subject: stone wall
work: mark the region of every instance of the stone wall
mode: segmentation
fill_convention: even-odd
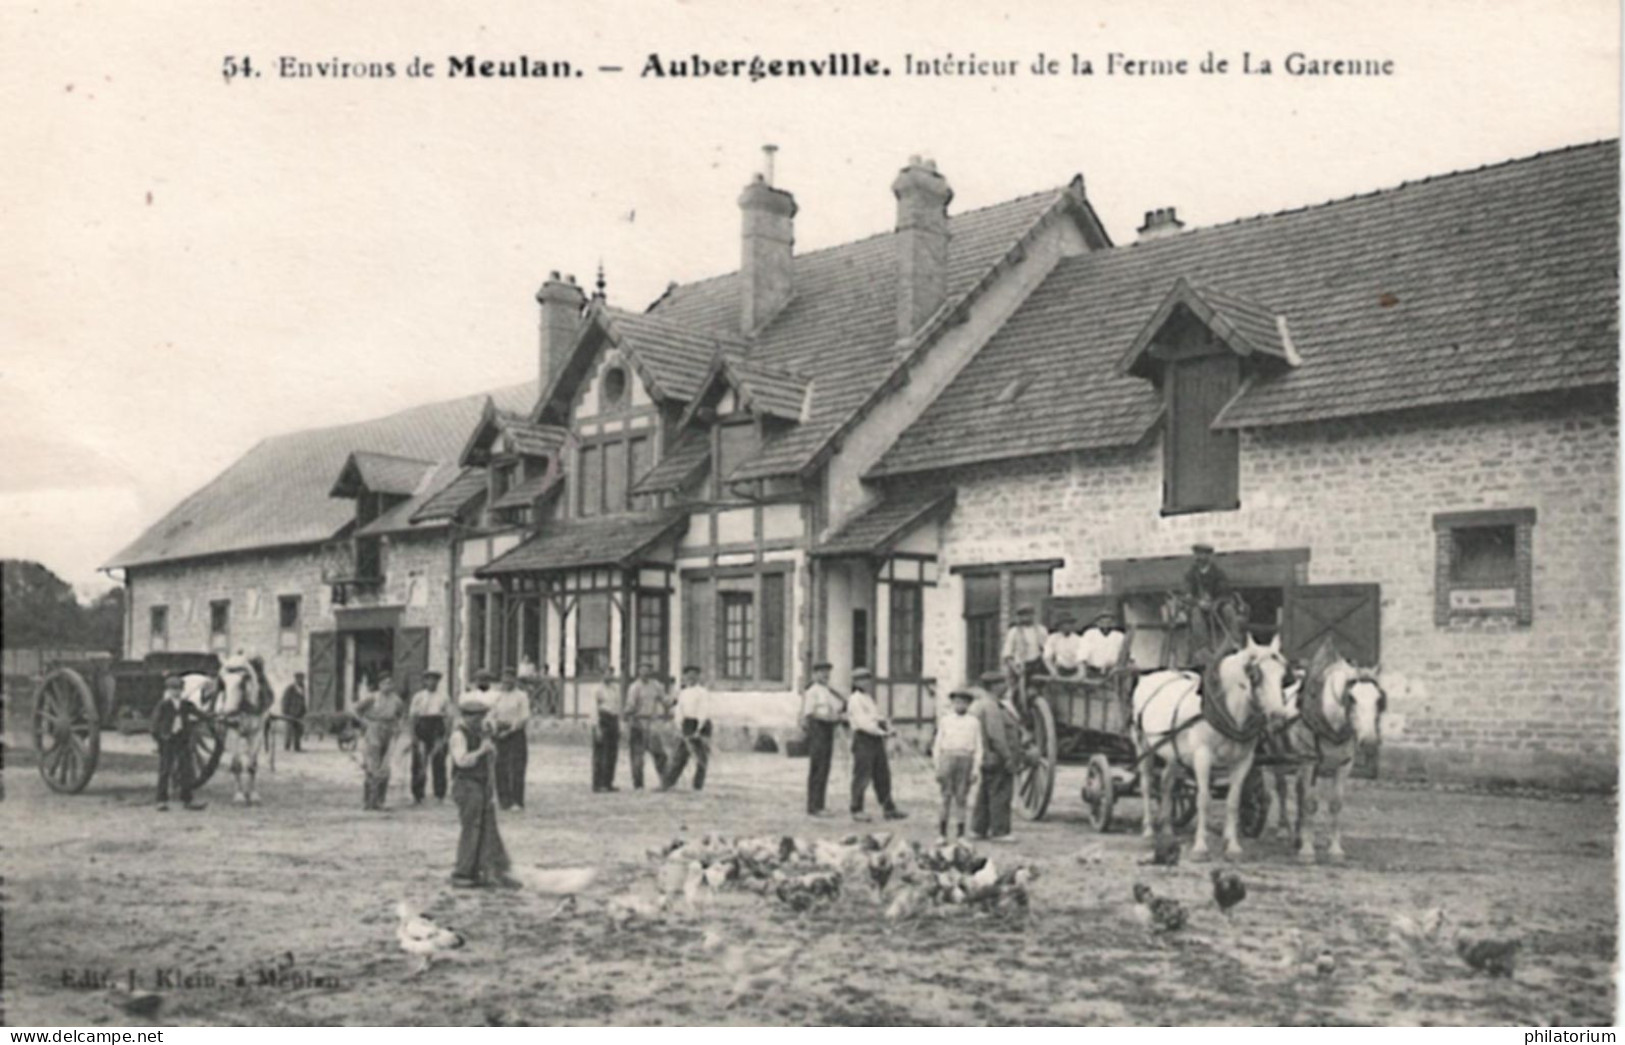
[[[1184,555],[1194,540],[1208,540],[1224,551],[1309,548],[1308,583],[1380,583],[1384,669],[1403,675],[1384,721],[1383,774],[1610,785],[1616,776],[1618,676],[1617,415],[1609,402],[1575,398],[1568,401],[1486,406],[1440,414],[1323,423],[1243,433],[1240,510],[1161,516],[1161,443],[1125,450],[1001,463],[958,471],[958,503],[944,530],[944,597],[928,605],[926,669],[940,679],[957,680],[965,673],[962,581],[945,568],[996,561],[1063,559],[1053,581],[1057,595],[1102,592],[1101,559]],[[1435,512],[1531,508],[1538,514],[1533,530],[1533,620],[1526,626],[1508,618],[1435,622]]]
[[[268,674],[278,690],[292,680],[294,672],[307,670],[309,632],[334,629],[335,621],[329,586],[321,580],[325,557],[319,548],[306,547],[226,556],[129,569],[126,581],[130,604],[130,626],[125,655],[138,660],[152,650],[149,633],[150,609],[158,605],[168,606],[170,651],[208,651],[211,601],[231,600],[230,648],[264,656]],[[351,597],[348,607],[402,606],[401,626],[430,628],[430,666],[445,670],[447,657],[447,597],[450,561],[445,542],[437,536],[393,539],[384,550],[385,584],[374,593]],[[284,648],[280,641],[278,598],[296,595],[302,599],[297,643]]]

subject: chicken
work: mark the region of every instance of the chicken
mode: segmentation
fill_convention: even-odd
[[[1394,940],[1416,955],[1437,946],[1441,942],[1442,928],[1449,918],[1443,908],[1435,907],[1423,912],[1417,918],[1404,914],[1395,915],[1390,922],[1391,935]]]
[[[697,910],[704,899],[705,869],[698,860],[687,863],[682,890],[685,903],[690,911]]]
[[[1335,954],[1328,950],[1323,950],[1316,959],[1315,968],[1317,976],[1323,979],[1329,978],[1335,973],[1337,966],[1337,960]]]
[[[656,873],[656,881],[658,890],[662,896],[672,896],[682,891],[687,875],[687,866],[685,862],[670,860],[662,862]]]
[[[436,954],[464,947],[466,940],[460,933],[440,925],[427,916],[417,913],[403,899],[396,907],[398,919],[397,938],[401,949],[418,959],[412,975],[417,975],[427,970]]]
[[[1133,913],[1137,921],[1153,934],[1163,934],[1178,931],[1185,926],[1187,917],[1183,906],[1175,899],[1155,896],[1151,888],[1141,883],[1136,883],[1133,888],[1135,904]]]
[[[111,998],[123,1011],[132,1015],[147,1017],[154,1017],[163,1004],[163,996],[153,992],[133,989],[129,984],[115,979],[107,989]]]
[[[1513,973],[1516,955],[1521,946],[1521,941],[1517,939],[1495,938],[1474,939],[1463,936],[1456,938],[1456,951],[1472,970],[1485,972],[1494,977],[1510,977]]]
[[[1105,854],[1101,845],[1092,843],[1083,847],[1075,854],[1074,859],[1079,865],[1091,865],[1103,863]]]
[[[993,891],[999,880],[998,869],[992,861],[987,861],[963,883],[966,894],[971,899],[978,899],[988,895]]]
[[[1222,911],[1229,917],[1231,909],[1240,904],[1247,894],[1246,885],[1235,871],[1214,868],[1210,875],[1213,885],[1213,894],[1215,901]]]
[[[597,868],[588,867],[584,868],[514,868],[511,873],[524,887],[540,893],[564,896],[572,896],[585,890],[596,878]]]
[[[605,913],[613,929],[623,930],[639,921],[659,921],[669,908],[670,900],[664,895],[653,897],[630,893],[626,893],[609,899],[605,905]]]
[[[885,889],[892,876],[894,869],[892,859],[884,852],[879,852],[871,855],[868,862],[868,875],[871,882],[876,888],[877,897],[884,895]]]
[[[786,983],[804,946],[800,944],[771,956],[761,954],[738,944],[726,946],[721,954],[720,965],[733,979],[730,997],[724,1008],[731,1009],[749,997],[761,995]]]
[[[728,862],[718,862],[710,865],[703,870],[703,877],[706,885],[715,890],[719,890],[732,877],[733,865]]]
[[[777,880],[774,891],[777,898],[798,912],[807,911],[818,902],[836,899],[840,896],[842,877],[838,872],[822,871]]]
[[[895,922],[912,919],[920,914],[924,906],[925,896],[919,888],[907,885],[896,893],[884,912],[884,917],[889,921]]]

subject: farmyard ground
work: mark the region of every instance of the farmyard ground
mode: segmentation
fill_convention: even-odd
[[[6,843],[4,1003],[12,1025],[123,1023],[129,1019],[87,980],[133,968],[148,987],[162,968],[196,976],[202,985],[166,989],[159,1022],[183,1024],[800,1023],[1149,1024],[1594,1024],[1614,1021],[1616,804],[1604,799],[1565,802],[1362,787],[1351,795],[1344,867],[1299,868],[1283,841],[1255,842],[1239,866],[1250,892],[1229,923],[1211,903],[1206,867],[1143,868],[1144,847],[1127,819],[1103,840],[1086,829],[1073,770],[1063,773],[1050,817],[991,855],[1039,863],[1044,870],[1024,925],[957,910],[891,925],[860,889],[833,907],[799,916],[753,894],[724,894],[705,910],[615,932],[600,909],[605,899],[654,882],[646,851],[679,831],[843,836],[852,824],[800,816],[805,761],[721,752],[706,792],[632,793],[622,762],[617,795],[591,795],[585,748],[533,746],[527,810],[504,818],[501,830],[519,864],[599,867],[600,875],[575,912],[553,917],[558,899],[525,892],[458,893],[445,885],[458,827],[451,806],[402,807],[398,786],[387,815],[361,814],[359,768],[327,740],[264,776],[262,808],[232,808],[228,774],[206,787],[207,811],[156,813],[150,803],[155,761],[144,738],[108,737],[99,773],[78,797],[47,792],[27,751],[9,750],[0,824]],[[1442,903],[1458,925],[1509,924],[1525,943],[1511,981],[1471,975],[1451,952],[1411,965],[1388,937],[1391,916]],[[393,905],[404,895],[468,936],[469,946],[415,980],[395,943]],[[806,945],[781,984],[735,998],[736,977],[700,945],[708,929],[758,955]],[[1166,942],[1150,940],[1130,916],[1129,891],[1137,879],[1187,903],[1191,926]],[[934,835],[934,789],[913,763],[897,767],[907,836]],[[1294,934],[1338,963],[1327,979],[1289,957]],[[281,986],[257,985],[260,969],[288,969]],[[843,806],[844,759],[831,786],[834,806]],[[1080,848],[1099,842],[1100,862],[1077,863]]]

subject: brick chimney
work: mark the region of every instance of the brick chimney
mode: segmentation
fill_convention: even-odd
[[[741,307],[741,331],[748,335],[763,327],[790,300],[792,289],[795,201],[792,194],[772,186],[771,175],[774,147],[768,146],[766,150],[769,175],[758,174],[743,191],[738,201],[742,216]]]
[[[1171,207],[1145,212],[1144,224],[1137,230],[1139,242],[1163,238],[1178,234],[1185,224],[1176,217],[1175,208]]]
[[[918,330],[946,300],[949,235],[946,208],[954,196],[948,182],[937,170],[935,162],[914,156],[898,175],[891,187],[897,201],[898,299],[897,310],[899,337],[906,337]]]
[[[573,275],[561,278],[559,272],[553,271],[537,292],[536,298],[540,306],[540,322],[539,376],[541,389],[546,390],[553,376],[564,366],[566,356],[579,331],[585,295]]]

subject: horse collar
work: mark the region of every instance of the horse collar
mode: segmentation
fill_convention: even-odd
[[[1256,682],[1252,676],[1253,667],[1249,665],[1249,688],[1248,711],[1245,721],[1238,724],[1231,715],[1222,695],[1223,687],[1218,669],[1219,659],[1215,658],[1205,671],[1201,690],[1201,713],[1203,718],[1225,738],[1237,743],[1254,743],[1264,731],[1266,718],[1256,699]]]

